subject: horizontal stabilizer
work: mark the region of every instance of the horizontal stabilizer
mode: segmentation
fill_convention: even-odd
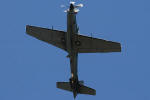
[[[72,90],[69,82],[57,82],[57,88],[65,90],[72,92]]]
[[[79,90],[79,93],[82,94],[95,95],[96,95],[96,90],[93,89],[83,85],[82,84]]]
[[[80,85],[79,83],[79,89],[78,87],[77,93],[82,94],[95,95],[96,95],[96,90],[93,89],[83,85],[83,81],[79,81]],[[57,88],[68,91],[73,92],[73,90],[70,85],[70,82],[57,82]]]

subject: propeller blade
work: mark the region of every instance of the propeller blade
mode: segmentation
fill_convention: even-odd
[[[62,8],[63,8],[67,7],[64,5],[59,6]]]
[[[83,7],[83,4],[79,4],[77,5],[75,6],[77,7]]]
[[[81,11],[78,9],[73,10],[76,12],[77,12]]]
[[[65,13],[69,11],[69,9],[63,11],[65,12]]]
[[[69,1],[71,2],[69,3],[74,5],[76,3],[73,1]]]

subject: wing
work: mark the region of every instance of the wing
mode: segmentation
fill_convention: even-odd
[[[26,33],[38,39],[51,44],[55,46],[64,50],[66,50],[66,47],[64,41],[66,32],[55,30],[43,28],[38,27],[34,26],[31,26],[27,25],[26,28]]]
[[[104,52],[121,52],[121,44],[116,42],[108,41],[101,39],[94,38],[86,36],[80,35],[76,35],[77,44],[75,48],[76,48],[79,53],[89,53]]]

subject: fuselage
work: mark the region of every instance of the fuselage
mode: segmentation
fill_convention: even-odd
[[[70,60],[71,74],[70,83],[73,89],[74,96],[76,96],[77,92],[78,84],[78,72],[77,68],[78,60],[78,53],[75,49],[76,42],[76,38],[75,37],[77,33],[78,35],[78,31],[76,19],[76,14],[77,14],[74,10],[74,5],[72,4],[71,3],[70,8],[67,13],[67,29],[66,40],[66,44],[68,55],[68,56]]]
[[[66,41],[67,51],[69,55],[68,57],[70,58],[71,73],[71,76],[75,78],[77,78],[77,63],[78,53],[75,49],[75,40],[76,42],[75,34],[78,34],[78,32],[76,20],[76,12],[74,12],[74,8],[72,4],[71,3],[69,11],[67,13],[67,28]]]

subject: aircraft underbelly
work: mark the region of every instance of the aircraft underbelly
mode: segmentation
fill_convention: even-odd
[[[73,77],[77,77],[77,67],[78,61],[77,57],[78,59],[78,54],[76,53],[74,53],[72,57],[70,59],[71,72],[73,75]]]
[[[66,43],[68,54],[69,52],[70,62],[71,72],[74,77],[77,77],[77,62],[78,54],[74,49],[74,42],[75,38],[74,37],[76,33],[76,18],[75,14],[71,13],[68,13],[67,16],[67,30]]]

